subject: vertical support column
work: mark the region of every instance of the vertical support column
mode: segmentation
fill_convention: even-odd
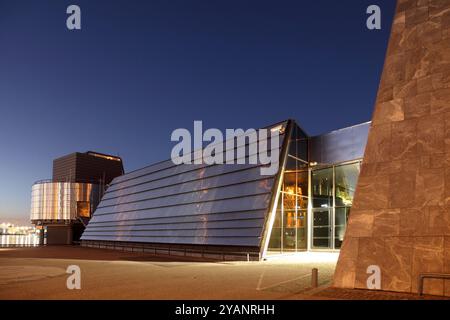
[[[312,191],[312,185],[311,181],[312,177],[312,170],[308,163],[308,196],[307,217],[307,251],[311,251],[312,247],[312,221],[313,223],[312,214],[312,196],[313,198]]]
[[[336,203],[336,197],[335,199],[336,191],[336,176],[335,171],[336,167],[334,165],[332,168],[333,175],[332,173],[332,201],[331,216],[330,227],[331,225],[330,238],[331,243],[329,247],[333,250],[335,250],[335,217],[336,211],[335,213]]]

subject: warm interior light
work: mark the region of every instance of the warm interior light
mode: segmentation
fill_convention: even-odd
[[[281,125],[271,128],[271,132],[274,132],[279,131],[280,134],[283,134],[285,129],[284,130],[284,126],[282,125]]]
[[[313,252],[310,251],[306,252],[300,252],[279,254],[275,253],[269,253],[263,258],[267,261],[289,262],[304,263],[315,263],[313,264],[322,263],[336,263],[339,256],[339,252]]]
[[[92,156],[101,158],[109,160],[118,161],[120,162],[121,160],[120,158],[112,156],[104,155],[92,152],[87,153]]]
[[[290,195],[295,195],[295,192],[294,187],[289,187],[291,186],[285,188],[285,193],[289,194]]]

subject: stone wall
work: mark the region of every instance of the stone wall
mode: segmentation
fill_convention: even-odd
[[[369,265],[378,265],[381,269],[381,289],[386,291],[417,292],[417,278],[420,273],[429,272],[450,273],[450,47],[450,0],[399,0],[393,24],[364,159],[348,227],[335,274],[334,283],[335,287],[354,288],[366,288],[367,275],[366,270]],[[450,296],[450,280],[425,280],[425,293]]]

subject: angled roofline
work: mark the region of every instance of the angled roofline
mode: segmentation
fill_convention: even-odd
[[[310,137],[312,138],[316,137],[323,136],[337,132],[344,130],[353,128],[365,125],[371,124],[372,121],[368,121],[364,122],[353,125],[350,126],[337,129],[331,131],[316,135]]]
[[[151,167],[171,160],[170,158],[166,158],[168,159],[158,161],[131,171],[129,171],[125,174],[130,174],[138,171],[146,169]],[[295,123],[295,120],[291,119],[285,119],[287,120],[280,121],[270,125],[263,127],[257,129],[265,129],[277,126],[278,125],[280,125],[284,123],[289,123],[289,121],[294,121]],[[193,150],[192,149],[191,154],[195,154],[193,153],[197,150]]]

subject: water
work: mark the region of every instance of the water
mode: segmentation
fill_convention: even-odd
[[[0,247],[15,246],[38,246],[39,244],[39,236],[36,234],[30,234],[26,235],[0,235]]]

